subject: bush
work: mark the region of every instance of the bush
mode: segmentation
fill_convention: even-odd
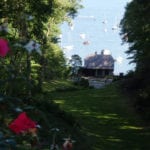
[[[57,87],[55,90],[58,92],[70,91],[74,91],[78,89],[77,88],[72,86],[68,87],[62,86],[64,87]]]
[[[74,81],[74,85],[78,85],[84,87],[89,87],[89,83],[88,79],[82,78],[79,79]]]
[[[85,87],[89,87],[89,84],[88,79],[81,78],[80,83],[81,86]]]

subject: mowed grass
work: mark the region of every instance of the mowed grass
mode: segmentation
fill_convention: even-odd
[[[74,150],[86,150],[81,148],[83,145],[87,145],[89,150],[150,150],[150,130],[148,127],[144,127],[142,120],[138,117],[129,104],[129,100],[121,94],[119,88],[114,84],[105,87],[101,89],[86,89],[71,91],[53,92],[51,96],[54,102],[60,105],[61,109],[69,113],[71,113],[78,118],[78,121],[81,126],[80,130],[86,138],[86,140],[78,142],[82,139],[73,136],[72,134],[71,136],[76,139],[76,144],[75,142]],[[77,144],[80,143],[80,145]]]

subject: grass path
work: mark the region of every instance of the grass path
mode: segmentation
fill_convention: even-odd
[[[120,94],[116,86],[110,85],[105,88],[97,90],[95,89],[88,89],[86,90],[61,92],[53,94],[53,100],[60,105],[61,108],[66,111],[73,114],[73,115],[78,117],[82,128],[81,129],[83,133],[87,137],[87,141],[83,141],[83,145],[87,144],[89,148],[87,150],[150,150],[150,129],[142,126],[142,122],[127,104],[127,100]],[[79,150],[86,150],[84,149],[78,149]]]

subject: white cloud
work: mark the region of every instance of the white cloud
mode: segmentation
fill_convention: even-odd
[[[74,24],[73,19],[69,24],[70,29],[73,31],[74,29]]]
[[[69,46],[64,46],[63,48],[64,52],[69,52],[73,50],[74,46],[72,45],[67,45]]]
[[[61,33],[58,37],[61,39],[62,39],[63,35]]]
[[[124,59],[122,58],[124,57],[118,56],[116,59],[116,61],[120,64],[122,64]]]
[[[108,31],[107,28],[104,28],[104,32],[107,32]]]
[[[85,39],[86,38],[86,34],[82,33],[81,32],[80,37],[81,39]]]
[[[110,50],[106,49],[104,49],[104,55],[111,55],[111,54]]]
[[[132,2],[132,0],[128,0],[127,2]]]
[[[102,21],[103,24],[107,24],[109,22],[105,19],[106,20]]]
[[[112,28],[112,30],[118,30],[118,25],[114,25]]]
[[[74,29],[74,25],[70,26],[70,28],[73,32]]]
[[[91,19],[95,20],[95,17],[92,15],[87,16],[81,15],[77,16],[80,18],[87,19]]]

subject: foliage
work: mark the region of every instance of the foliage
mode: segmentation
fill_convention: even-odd
[[[132,2],[127,5],[125,14],[121,22],[122,31],[121,33],[123,36],[123,41],[129,43],[129,48],[130,49],[125,52],[130,56],[129,58],[131,59],[131,63],[135,63],[136,65],[135,73],[132,79],[133,79],[134,82],[128,82],[129,86],[134,87],[134,93],[136,93],[135,96],[136,97],[139,104],[137,105],[141,105],[141,103],[144,103],[150,108],[149,100],[150,96],[150,90],[149,92],[150,86],[150,78],[149,80],[150,72],[150,67],[149,63],[150,57],[150,53],[149,49],[150,45],[150,21],[149,17],[150,1],[146,0],[143,1],[139,0],[133,0]],[[143,105],[138,107],[142,107],[143,110],[145,106],[144,107]],[[144,109],[148,111],[150,110],[148,109]],[[133,85],[131,84],[135,84],[135,86]],[[135,83],[136,80],[136,85]]]
[[[74,80],[73,82],[74,84],[85,88],[89,88],[89,83],[88,79],[82,78],[82,77],[77,80]]]
[[[19,99],[14,97],[10,97],[1,95],[0,98],[0,110],[1,108],[0,120],[1,124],[0,125],[0,149],[4,148],[5,150],[12,149],[19,149],[17,150],[26,149],[41,149],[45,150],[49,148],[52,143],[53,139],[53,133],[51,129],[55,128],[59,128],[61,130],[58,134],[57,141],[60,146],[61,146],[63,142],[63,138],[65,138],[71,131],[72,133],[72,128],[76,123],[76,117],[73,116],[60,109],[58,105],[53,103],[49,97],[49,95],[45,93],[46,96],[42,95],[36,97],[29,100],[23,99]],[[11,131],[8,127],[8,125],[23,111],[25,111],[32,120],[36,121],[39,126],[40,124],[40,128],[36,129],[38,130],[36,137],[31,134],[26,133],[17,135]],[[82,135],[75,128],[76,134],[73,136]],[[34,139],[38,139],[38,141],[34,142]]]
[[[58,45],[60,32],[59,25],[64,21],[68,21],[73,18],[75,14],[80,7],[79,0],[70,0],[72,1],[64,0],[42,0],[36,1],[22,0],[16,1],[18,0],[0,0],[0,37],[9,40],[10,51],[8,56],[0,60],[1,73],[0,71],[1,78],[0,83],[1,81],[0,89],[1,93],[14,96],[25,95],[31,96],[34,92],[42,89],[42,84],[45,79],[62,78],[66,72],[65,59],[62,51]],[[33,48],[33,51],[25,46],[32,41],[40,47],[39,49]],[[30,45],[34,47],[36,45]]]
[[[23,149],[49,149],[53,138],[51,128],[56,127],[61,128],[62,130],[59,137],[59,144],[62,144],[62,139],[65,135],[68,136],[68,132],[70,131],[75,120],[71,115],[67,114],[56,105],[51,102],[51,100],[40,93],[43,88],[43,82],[54,78],[62,78],[65,73],[65,59],[62,51],[58,45],[59,39],[58,39],[60,32],[59,26],[64,21],[70,21],[80,7],[79,0],[40,0],[36,1],[22,0],[0,0],[0,38],[6,39],[9,43],[10,50],[7,56],[3,58],[0,58],[0,77],[1,75],[0,84],[0,93],[2,94],[0,97],[0,137],[0,149]],[[20,135],[16,135],[9,130],[8,126],[10,122],[16,118],[21,111],[27,112],[29,116],[39,123],[43,128],[38,130],[38,141],[35,141],[34,137],[30,134]],[[35,96],[38,92],[38,97]],[[36,99],[32,97],[34,95]]]
[[[64,21],[70,21],[75,15],[80,7],[79,0],[40,0],[36,1],[22,0],[0,0],[0,38],[6,39],[9,43],[10,50],[7,56],[3,58],[0,58],[0,77],[1,75],[0,84],[0,105],[0,145],[0,149],[44,149],[49,149],[53,138],[51,128],[56,127],[63,129],[60,134],[58,143],[62,145],[62,137],[67,136],[75,122],[73,116],[68,114],[63,111],[48,98],[45,97],[43,93],[40,93],[43,87],[42,85],[45,80],[49,80],[55,78],[59,78],[63,77],[65,68],[65,59],[62,51],[58,45],[59,39],[58,39],[60,32],[59,26]],[[9,130],[8,126],[18,115],[18,114],[23,111],[27,112],[29,116],[41,125],[42,129],[40,128],[36,139],[31,135],[27,133],[19,135],[16,135]],[[32,98],[33,93],[36,99]]]
[[[71,75],[75,77],[79,74],[79,70],[82,65],[82,59],[79,55],[75,54],[73,56],[72,54],[70,61],[69,59],[69,64],[71,67]]]
[[[74,54],[73,56],[72,54],[70,61],[69,59],[69,64],[73,67],[82,66],[82,60],[80,56],[76,54]]]

